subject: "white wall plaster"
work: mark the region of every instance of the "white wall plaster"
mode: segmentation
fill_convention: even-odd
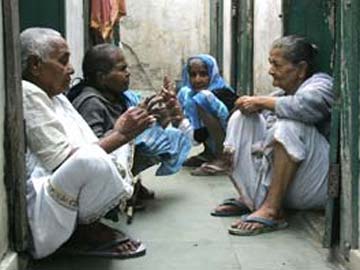
[[[127,16],[122,18],[120,26],[121,37],[129,66],[131,74],[131,82],[130,87],[133,89],[146,90],[151,91],[159,88],[162,84],[162,79],[164,75],[169,75],[174,79],[179,80],[181,77],[181,72],[182,66],[188,57],[195,54],[209,52],[209,0],[165,0],[149,1],[127,0]]]
[[[268,58],[270,48],[273,41],[282,35],[282,20],[281,16],[282,12],[282,0],[255,0],[254,5],[254,71],[254,94],[266,94],[272,92],[274,89],[272,85],[272,79],[268,72],[269,67]]]
[[[82,76],[81,66],[84,53],[84,29],[83,6],[83,1],[66,0],[65,4],[66,10],[65,12],[66,16],[66,38],[69,45],[70,51],[71,52],[70,61],[75,69],[75,73],[73,76],[73,78]]]

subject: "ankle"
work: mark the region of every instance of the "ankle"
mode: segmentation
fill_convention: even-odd
[[[278,218],[283,216],[283,210],[280,208],[274,207],[271,205],[265,202],[257,211],[262,211],[260,212],[266,213],[267,216],[273,218]]]

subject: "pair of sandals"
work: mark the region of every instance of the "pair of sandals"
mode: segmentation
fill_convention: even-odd
[[[219,206],[228,206],[228,210],[222,209],[223,210],[217,209],[213,210],[211,213],[212,216],[221,217],[229,217],[240,216],[241,221],[247,223],[257,223],[262,225],[261,227],[250,229],[244,229],[238,228],[238,225],[232,225],[228,230],[229,234],[240,236],[252,236],[284,229],[288,227],[288,223],[285,221],[280,221],[272,220],[260,217],[252,217],[249,215],[251,211],[245,204],[234,198],[230,198],[223,201]]]

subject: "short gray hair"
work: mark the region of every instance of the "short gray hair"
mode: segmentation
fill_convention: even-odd
[[[316,45],[311,43],[304,37],[296,35],[288,35],[290,36],[285,36],[278,39],[274,41],[272,45],[272,49],[278,48],[282,50],[284,58],[291,62],[291,63],[296,64],[300,63],[301,61],[305,61],[308,65],[308,76],[310,76],[316,71],[315,62],[315,57],[318,53],[318,49]]]
[[[28,66],[28,60],[29,56],[36,56],[45,61],[48,57],[53,47],[53,42],[56,40],[63,39],[60,33],[53,29],[47,28],[33,27],[35,28],[30,28],[26,29],[20,34],[21,54],[21,66],[23,72],[27,70]]]

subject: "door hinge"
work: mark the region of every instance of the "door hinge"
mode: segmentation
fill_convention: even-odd
[[[340,164],[336,163],[332,163],[331,165],[330,163],[329,174],[328,193],[330,197],[334,198],[338,198],[339,196],[340,177]]]

